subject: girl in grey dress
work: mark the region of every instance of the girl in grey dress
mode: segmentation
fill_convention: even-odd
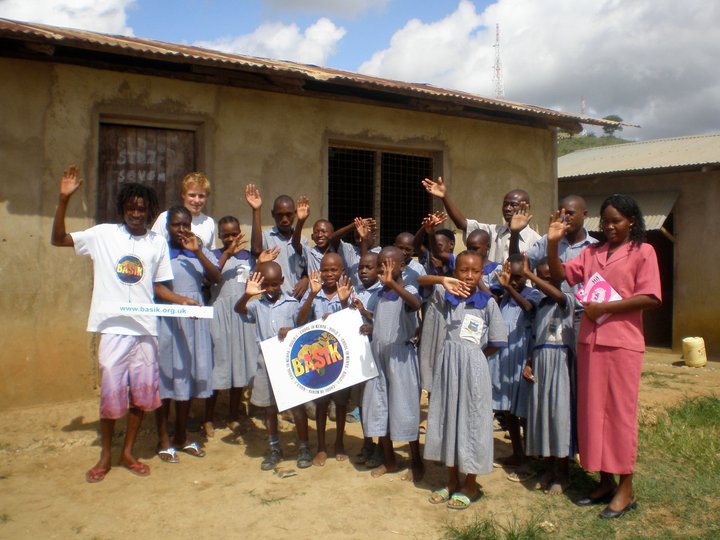
[[[524,274],[543,294],[534,321],[532,351],[523,371],[523,377],[532,384],[528,399],[526,437],[526,454],[546,458],[546,471],[540,478],[535,487],[553,495],[564,493],[569,483],[568,468],[569,457],[573,455],[572,432],[572,414],[571,353],[574,342],[574,313],[576,305],[573,294],[561,292],[560,285],[552,282],[546,257],[539,262],[536,269],[537,275],[532,273],[525,257]]]
[[[464,509],[481,494],[476,482],[476,474],[486,474],[492,471],[493,455],[493,422],[491,384],[486,356],[507,345],[507,331],[498,307],[492,295],[479,289],[478,284],[482,277],[482,258],[473,252],[466,251],[457,256],[453,278],[442,276],[422,276],[418,282],[423,286],[435,285],[430,301],[444,319],[446,331],[440,355],[435,365],[428,417],[428,426],[424,454],[424,458],[443,462],[448,468],[448,482],[445,487],[433,493],[429,499],[432,504],[447,503],[449,508]],[[459,477],[461,473],[467,476],[462,484]]]
[[[157,423],[159,438],[159,456],[167,462],[176,462],[175,447],[197,457],[203,457],[204,453],[196,442],[186,443],[186,425],[192,398],[209,398],[212,394],[212,349],[209,320],[205,319],[161,317],[158,324],[159,360],[159,389],[162,406],[157,413]],[[184,206],[175,206],[168,210],[169,249],[174,278],[167,284],[169,289],[185,301],[190,298],[197,305],[202,305],[202,285],[203,279],[216,284],[220,279],[220,271],[213,253],[201,247],[197,238],[191,231],[191,214]],[[174,444],[170,446],[168,428],[170,401],[175,401],[176,406]]]
[[[237,218],[230,216],[225,216],[218,222],[219,234],[223,247],[212,251],[221,269],[221,280],[211,288],[211,302],[214,308],[214,315],[211,325],[213,348],[213,367],[212,382],[213,394],[206,402],[204,427],[206,435],[210,438],[214,433],[214,408],[220,390],[230,390],[229,414],[227,427],[234,430],[240,427],[239,419],[246,414],[240,410],[243,389],[250,384],[255,374],[259,349],[257,344],[255,324],[242,319],[234,310],[235,302],[244,294],[247,280],[253,271],[255,261],[250,252],[240,247],[245,242]],[[272,254],[266,251],[260,255],[259,262],[273,259]]]

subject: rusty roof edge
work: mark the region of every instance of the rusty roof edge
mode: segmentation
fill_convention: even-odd
[[[582,114],[566,113],[547,108],[503,99],[489,98],[463,91],[443,88],[424,83],[415,83],[375,77],[363,74],[283,60],[270,59],[233,54],[194,46],[177,44],[142,38],[92,32],[84,30],[64,28],[41,24],[16,21],[0,18],[0,35],[19,35],[43,39],[83,48],[89,45],[115,51],[131,51],[168,60],[172,57],[190,59],[197,63],[201,63],[241,66],[246,69],[261,72],[285,73],[295,77],[301,75],[319,82],[331,82],[357,86],[369,86],[388,91],[413,95],[421,94],[433,98],[471,104],[478,107],[541,118],[549,124],[573,122],[601,126],[615,126],[620,125],[639,127],[632,124],[597,118]],[[109,40],[118,42],[113,44]]]

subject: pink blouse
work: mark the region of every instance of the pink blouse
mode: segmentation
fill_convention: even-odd
[[[639,295],[649,295],[661,301],[661,284],[656,254],[653,247],[646,243],[634,247],[628,242],[616,250],[608,260],[609,244],[589,246],[582,251],[579,256],[563,264],[567,281],[571,285],[586,282],[595,272],[599,273],[615,290],[624,299]],[[581,343],[623,348],[636,351],[645,351],[642,311],[637,310],[629,312],[612,314],[599,325],[583,315],[578,339]]]

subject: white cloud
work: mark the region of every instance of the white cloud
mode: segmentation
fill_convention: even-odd
[[[359,15],[373,9],[383,10],[386,6],[389,0],[265,0],[265,4],[273,10],[282,12],[291,11],[319,12],[341,16],[347,16],[351,17]]]
[[[644,139],[679,134],[702,133],[720,129],[720,80],[715,67],[720,54],[720,41],[715,37],[720,21],[720,4],[712,0],[634,0],[575,1],[569,0],[500,0],[480,12],[470,0],[461,0],[456,10],[442,20],[429,23],[412,20],[395,33],[388,48],[375,54],[360,66],[359,71],[373,75],[429,83],[490,96],[494,94],[492,76],[494,56],[495,23],[500,23],[505,95],[508,99],[570,111],[579,111],[581,96],[585,97],[589,114],[600,116],[618,114],[629,122],[643,125],[641,130],[626,128],[625,135]]]
[[[128,35],[133,35],[132,28],[128,27],[126,11],[136,0],[0,0],[0,17],[22,21],[94,31],[104,33]]]
[[[196,42],[197,46],[233,53],[278,59],[291,60],[304,63],[322,65],[326,64],[328,57],[334,53],[337,44],[346,32],[344,28],[336,26],[332,21],[326,18],[321,18],[301,32],[297,24],[265,23],[260,26],[252,33],[239,36],[222,38],[217,40]]]

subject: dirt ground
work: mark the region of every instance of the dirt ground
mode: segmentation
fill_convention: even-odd
[[[85,483],[84,471],[94,464],[99,454],[97,400],[79,402],[0,413],[0,538],[202,538],[223,537],[270,538],[438,538],[446,523],[469,519],[474,512],[498,516],[520,515],[540,495],[506,479],[502,469],[480,478],[485,496],[468,511],[460,512],[427,503],[429,492],[443,485],[445,472],[442,466],[429,463],[424,481],[417,485],[402,480],[398,474],[373,479],[363,466],[329,459],[326,466],[300,470],[295,477],[280,479],[259,467],[267,440],[259,422],[237,439],[226,429],[216,431],[215,437],[206,443],[207,457],[200,459],[181,454],[181,464],[163,464],[155,454],[154,419],[146,417],[137,446],[138,454],[153,468],[150,478],[138,478],[119,466],[112,469],[104,481],[93,485]],[[686,368],[678,356],[663,350],[650,350],[646,356],[641,393],[641,414],[650,414],[688,395],[709,394],[720,389],[720,362],[714,361],[702,368]],[[294,466],[295,452],[293,425],[283,422],[281,439],[288,459],[283,465]],[[358,452],[362,442],[359,424],[348,424],[346,446],[352,456]],[[496,432],[496,456],[511,453],[503,432]],[[397,452],[406,458],[407,447],[400,446]],[[116,436],[116,451],[123,434]]]

